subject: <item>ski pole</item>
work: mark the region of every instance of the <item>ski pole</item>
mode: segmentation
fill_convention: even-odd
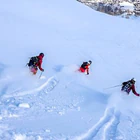
[[[121,86],[123,85],[117,85],[115,86],[114,86],[106,88],[104,89],[109,89]]]
[[[41,71],[39,78],[40,79],[42,75],[43,72]]]

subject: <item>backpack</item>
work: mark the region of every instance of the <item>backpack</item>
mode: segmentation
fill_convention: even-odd
[[[28,64],[27,64],[30,68],[30,66],[34,66],[38,63],[38,59],[39,60],[37,56],[33,56],[35,57],[31,57]]]
[[[123,85],[122,90],[128,93],[129,93],[131,86],[132,88],[133,83],[130,81],[126,81],[128,82],[124,82]]]
[[[86,69],[86,67],[88,64],[88,62],[83,62],[83,65],[82,63],[81,68]]]

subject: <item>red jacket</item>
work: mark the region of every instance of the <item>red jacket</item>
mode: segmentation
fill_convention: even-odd
[[[140,94],[137,93],[135,89],[135,85],[133,84],[130,88],[130,92],[132,89],[132,91],[136,96],[140,96]]]
[[[89,74],[89,70],[90,64],[86,65],[88,66],[85,66],[85,68],[80,67],[80,71],[83,72],[85,72],[86,70],[87,74]]]
[[[37,68],[38,66],[41,71],[43,70],[42,65],[43,56],[39,55],[38,57],[37,55],[38,59],[39,59],[37,65],[36,63]]]
[[[129,94],[131,90],[132,90],[132,91],[136,96],[140,96],[140,94],[137,93],[135,89],[135,84],[132,84],[128,89],[126,85],[128,84],[126,83],[130,82],[130,81],[126,82],[125,83],[124,81],[123,86],[121,90],[128,93]]]
[[[85,68],[86,68],[87,72],[88,73],[89,73],[89,69],[90,65],[89,63]]]

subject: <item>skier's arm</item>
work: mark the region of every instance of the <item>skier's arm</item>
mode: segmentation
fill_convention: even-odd
[[[86,70],[88,76],[89,73],[89,66],[86,66]]]
[[[132,85],[132,91],[136,96],[140,96],[140,94],[137,93],[135,89],[135,87],[136,86]]]
[[[89,69],[87,69],[87,76],[89,73]]]
[[[42,62],[43,61],[39,60],[39,65],[38,66],[41,71],[45,71],[44,70],[42,67]]]

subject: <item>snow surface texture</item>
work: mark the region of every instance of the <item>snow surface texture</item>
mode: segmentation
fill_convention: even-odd
[[[27,0],[22,1],[16,0],[12,1],[8,0],[0,1],[0,51],[1,49],[0,61],[0,140],[140,140],[140,99],[132,93],[128,96],[120,92],[120,87],[110,88],[134,77],[137,79],[136,86],[136,90],[140,92],[139,82],[140,62],[140,57],[139,53],[140,47],[140,37],[139,33],[140,21],[137,17],[129,20],[118,17],[114,17],[97,12],[78,2],[69,0],[49,1],[39,0],[41,1]],[[40,78],[40,70],[35,77],[30,74],[26,64],[31,56],[37,55],[42,51],[45,55],[42,66],[45,70]],[[90,74],[86,75],[77,71],[82,62],[92,60],[92,64],[90,68]]]

